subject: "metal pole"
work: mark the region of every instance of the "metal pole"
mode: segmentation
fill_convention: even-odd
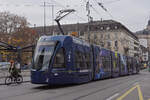
[[[52,3],[52,33],[54,36],[54,5]]]
[[[17,62],[20,63],[20,71],[22,66],[23,66],[21,57],[22,53],[22,50],[19,48],[21,47],[17,48],[17,54],[18,52],[17,58]]]
[[[89,24],[90,20],[90,5],[89,0],[88,0],[87,5],[86,4],[88,15],[87,13],[88,19],[88,30],[87,28],[88,36],[88,40],[90,44],[90,24],[89,26],[90,22]]]
[[[44,35],[46,35],[46,14],[45,7],[46,5],[44,1]]]

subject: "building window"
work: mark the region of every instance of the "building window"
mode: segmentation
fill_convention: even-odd
[[[106,30],[110,30],[110,29],[109,25],[106,29]]]
[[[103,38],[103,34],[101,34],[101,38]]]
[[[107,46],[110,47],[111,47],[111,42],[107,42]]]
[[[119,34],[115,33],[114,36],[115,39],[118,40],[118,36],[117,35]]]
[[[100,28],[97,26],[96,25],[95,30],[98,30]]]
[[[104,27],[99,28],[102,30],[104,30]]]
[[[118,26],[113,27],[116,29],[118,29]]]
[[[134,50],[138,51],[138,48],[136,47],[134,47]]]
[[[136,42],[134,42],[135,45],[140,45]]]
[[[118,41],[115,41],[115,47],[118,47]]]
[[[110,39],[110,34],[109,35],[108,33],[107,38]]]

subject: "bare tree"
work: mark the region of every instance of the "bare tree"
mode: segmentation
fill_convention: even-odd
[[[27,18],[23,17],[13,14],[9,12],[0,12],[0,33],[3,34],[12,34],[21,30],[22,29],[26,28],[29,24],[26,19]]]
[[[3,42],[6,42],[13,45],[23,47],[27,45],[30,45],[35,43],[35,38],[36,40],[37,35],[35,31],[33,29],[29,28],[29,23],[26,19],[25,17],[16,15],[17,14],[13,14],[9,12],[0,12],[0,34],[4,35],[2,37],[0,37]],[[10,37],[8,38],[7,38],[4,36],[6,34],[8,36]]]
[[[26,27],[28,28],[20,29],[21,30],[17,32],[13,34],[12,33],[11,40],[11,44],[13,45],[22,47],[35,44],[37,35],[34,31],[33,29]]]
[[[35,44],[36,39],[37,35],[35,31],[34,29],[33,31],[33,29],[29,27],[29,23],[26,19],[25,17],[19,16],[15,14],[13,14],[9,12],[0,12],[0,41],[2,41],[17,47],[23,47]],[[27,62],[27,60],[31,59],[31,53],[22,53],[22,60],[25,62]],[[7,56],[8,55],[11,55],[12,59],[13,57],[15,58],[17,54],[17,53],[8,52]]]

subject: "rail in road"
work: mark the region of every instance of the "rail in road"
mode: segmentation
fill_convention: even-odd
[[[131,76],[127,76],[118,78],[104,80],[96,81],[84,84],[76,85],[55,86],[37,85],[32,84],[30,83],[26,83],[16,86],[0,86],[0,100],[45,100],[150,100],[150,84],[149,86],[150,80],[150,73],[142,71],[140,74]]]

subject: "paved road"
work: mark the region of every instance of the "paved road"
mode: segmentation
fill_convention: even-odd
[[[1,85],[0,88],[0,100],[150,100],[150,73],[144,71],[137,75],[129,76],[118,78],[104,80],[92,82],[84,84],[79,85],[59,86],[50,86],[40,85],[36,85],[29,83],[24,83],[20,85],[13,85],[9,86]]]

